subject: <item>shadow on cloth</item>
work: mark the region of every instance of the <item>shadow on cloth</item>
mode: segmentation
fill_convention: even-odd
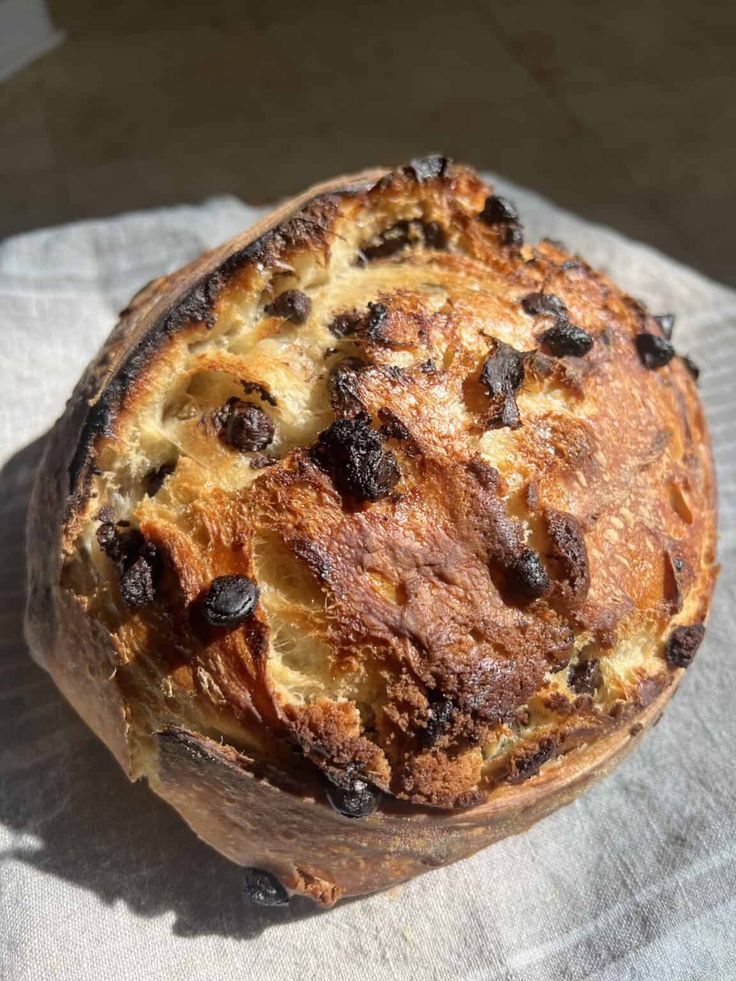
[[[0,822],[16,834],[17,845],[0,854],[0,865],[17,859],[44,873],[62,877],[96,893],[107,905],[122,899],[134,913],[148,917],[174,913],[173,932],[180,936],[223,935],[239,938],[255,937],[268,927],[322,913],[306,900],[294,900],[289,908],[267,909],[254,906],[243,896],[241,870],[198,840],[177,814],[142,783],[130,784],[103,744],[98,741],[60,695],[49,677],[31,660],[23,638],[22,624],[25,588],[25,519],[35,470],[45,442],[41,438],[16,454],[0,472],[0,575],[2,582],[0,597]]]

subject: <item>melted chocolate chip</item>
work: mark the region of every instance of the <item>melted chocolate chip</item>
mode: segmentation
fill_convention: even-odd
[[[524,311],[531,316],[550,315],[563,319],[567,318],[567,308],[563,301],[556,294],[546,293],[542,291],[529,294],[521,300],[521,305]]]
[[[277,406],[277,400],[264,385],[256,382],[242,380],[241,383],[245,394],[258,394],[262,401],[266,402],[272,406]]]
[[[495,351],[486,359],[481,372],[480,379],[493,403],[492,412],[488,420],[489,428],[509,427],[515,429],[521,425],[520,417],[514,394],[523,382],[525,355],[504,342],[496,341]]]
[[[112,554],[116,551],[117,545],[117,536],[115,527],[112,521],[105,521],[97,528],[96,537],[99,545],[103,552],[112,558],[116,557]]]
[[[283,318],[288,320],[296,325],[303,325],[308,318],[311,311],[311,300],[304,292],[294,289],[289,289],[280,294],[272,303],[266,306],[265,312],[270,315]]]
[[[405,221],[400,221],[393,226],[383,231],[380,235],[376,244],[372,245],[363,245],[360,250],[365,258],[370,261],[387,258],[403,250],[411,243],[412,223]]]
[[[517,209],[511,202],[501,196],[493,195],[487,198],[483,210],[479,213],[479,218],[487,224],[491,225],[502,224],[512,224],[518,222],[519,216]]]
[[[672,337],[676,319],[674,314],[670,313],[665,313],[667,314],[658,315],[653,318],[659,325],[665,338],[669,341]]]
[[[388,317],[388,309],[384,304],[377,302],[369,302],[367,305],[368,311],[363,320],[362,326],[367,340],[374,342],[382,342],[384,337],[382,332]]]
[[[525,750],[513,759],[511,772],[507,778],[509,783],[519,783],[535,775],[543,765],[556,755],[556,744],[552,738],[542,738],[531,751]]]
[[[577,693],[582,694],[593,694],[602,682],[602,676],[598,660],[594,659],[579,662],[575,665],[570,667],[568,671],[568,684],[571,689]]]
[[[376,810],[381,798],[381,792],[366,780],[352,771],[346,777],[345,786],[339,786],[330,781],[326,785],[325,791],[328,801],[339,814],[352,819],[358,819],[366,817]]]
[[[380,435],[370,427],[367,416],[362,415],[355,418],[339,419],[319,435],[317,442],[312,451],[313,458],[319,467],[328,473],[340,493],[360,501],[376,501],[387,496],[400,479],[399,467],[392,452],[383,450]]]
[[[206,622],[213,626],[235,628],[254,613],[259,599],[259,589],[255,582],[243,575],[226,575],[214,578],[202,604],[202,615]]]
[[[232,396],[214,416],[220,440],[230,447],[240,452],[261,451],[272,442],[275,430],[272,420],[260,407]]]
[[[384,438],[391,438],[399,440],[406,440],[410,438],[410,431],[397,415],[387,408],[381,408],[378,412],[382,425],[379,431]]]
[[[328,328],[333,335],[340,338],[353,335],[360,328],[362,321],[362,315],[356,311],[352,310],[339,314],[333,319]]]
[[[542,333],[540,338],[547,349],[557,357],[569,355],[581,357],[588,353],[593,345],[594,339],[587,331],[568,322],[558,322],[550,328]]]
[[[676,627],[668,637],[664,651],[666,660],[671,667],[686,668],[692,661],[703,639],[705,632],[704,624],[695,624],[693,625]]]
[[[515,587],[526,597],[530,599],[538,598],[546,594],[551,589],[551,582],[548,574],[542,563],[539,554],[532,548],[525,548],[514,562],[511,571]]]
[[[289,904],[289,897],[287,892],[275,876],[270,872],[257,868],[246,868],[244,872],[244,891],[251,901],[259,905],[271,907],[284,906]]]
[[[680,355],[679,357],[695,382],[697,382],[700,376],[700,369],[696,363],[687,355]]]
[[[143,479],[143,485],[147,496],[152,497],[158,493],[167,477],[173,473],[176,467],[176,462],[165,463],[158,468],[147,473]]]
[[[342,415],[351,415],[363,411],[364,407],[359,394],[359,385],[358,374],[366,368],[366,364],[359,358],[351,357],[339,362],[332,370],[328,378],[328,388],[330,393],[331,405],[336,413]]]
[[[668,364],[675,354],[674,348],[670,342],[664,338],[648,332],[643,332],[636,335],[635,341],[641,363],[649,370],[653,370],[663,367]]]
[[[134,609],[142,608],[152,602],[155,596],[153,573],[151,566],[145,557],[140,556],[121,575],[119,586],[121,596],[127,607]]]
[[[441,698],[430,705],[421,740],[427,745],[433,745],[443,736],[451,726],[455,712],[455,707],[452,701],[445,698]]]

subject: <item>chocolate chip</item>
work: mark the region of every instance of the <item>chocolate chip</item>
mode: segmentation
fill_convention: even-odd
[[[651,370],[663,367],[668,364],[675,354],[674,348],[670,342],[664,338],[648,332],[643,332],[636,335],[635,340],[640,360],[644,367]]]
[[[384,304],[377,302],[369,302],[367,305],[368,311],[363,320],[362,327],[366,337],[369,341],[380,342],[384,340],[382,331],[388,317],[388,309]]]
[[[547,593],[551,587],[549,576],[545,569],[537,552],[531,548],[525,548],[513,564],[511,570],[515,585],[523,595],[531,599],[539,598]]]
[[[206,622],[214,626],[232,628],[239,625],[255,611],[259,597],[259,589],[255,582],[243,575],[225,575],[213,579],[202,605],[202,615]]]
[[[667,314],[658,315],[653,318],[659,325],[666,339],[671,340],[676,320],[675,315],[671,313],[665,313]]]
[[[382,423],[380,430],[380,434],[385,438],[393,438],[399,440],[406,440],[410,438],[410,431],[397,415],[387,408],[382,408],[377,412]]]
[[[540,339],[548,350],[557,357],[569,355],[580,357],[588,353],[593,346],[594,338],[587,331],[568,322],[561,321],[557,323],[541,334]]]
[[[144,477],[142,482],[147,496],[152,497],[158,493],[167,477],[173,473],[176,467],[176,462],[165,463],[158,468],[150,471]]]
[[[353,335],[360,328],[362,321],[362,315],[355,310],[351,310],[337,315],[327,327],[333,335],[340,338]]]
[[[522,751],[512,758],[511,765],[511,771],[507,778],[509,783],[519,783],[535,775],[543,765],[556,755],[556,744],[552,738],[543,738],[533,747]]]
[[[679,355],[680,358],[694,381],[697,382],[700,376],[700,367],[687,355]]]
[[[272,420],[260,407],[232,396],[221,409],[217,411],[214,418],[220,440],[230,447],[240,452],[261,451],[272,442],[275,430]]]
[[[568,684],[571,689],[577,693],[582,694],[593,694],[602,682],[602,676],[598,660],[594,659],[589,659],[577,663],[569,668],[568,673]]]
[[[515,247],[521,247],[524,243],[523,231],[520,225],[509,225],[504,229],[502,240],[504,245]]]
[[[366,260],[373,261],[377,259],[387,258],[401,251],[411,243],[411,234],[413,230],[413,223],[406,221],[400,221],[381,233],[375,245],[362,245],[360,250]]]
[[[258,394],[261,399],[274,407],[278,405],[277,400],[264,385],[256,382],[241,380],[241,384],[245,394]]]
[[[445,698],[441,698],[431,704],[429,708],[424,730],[421,734],[423,742],[427,745],[433,745],[443,736],[451,726],[456,709],[452,701]]]
[[[311,311],[311,300],[304,292],[294,289],[290,289],[283,292],[270,304],[265,307],[265,312],[270,315],[283,318],[288,320],[296,325],[303,325],[308,318]]]
[[[492,412],[488,420],[488,427],[493,428],[508,427],[515,429],[521,425],[520,417],[514,394],[523,382],[525,355],[504,342],[496,341],[494,352],[486,359],[480,375],[480,379],[493,403]]]
[[[261,454],[257,454],[251,458],[249,465],[251,469],[256,470],[263,469],[276,464],[279,461],[275,458]]]
[[[437,222],[427,222],[422,225],[426,245],[429,249],[438,250],[444,250],[447,246],[447,236],[443,227]]]
[[[328,389],[330,393],[331,405],[336,413],[342,415],[354,414],[363,411],[364,407],[359,394],[360,389],[358,376],[366,367],[365,363],[359,358],[351,357],[339,362],[332,370],[328,378]]]
[[[517,209],[511,202],[501,196],[493,195],[487,198],[483,210],[479,213],[479,218],[487,224],[491,225],[500,224],[509,224],[518,222],[519,216]]]
[[[287,892],[275,876],[271,873],[265,870],[257,868],[245,868],[244,873],[244,891],[251,901],[259,905],[271,907],[284,906],[289,904],[289,896]]]
[[[541,291],[526,295],[521,301],[521,306],[526,313],[532,316],[547,315],[551,315],[566,320],[568,311],[565,304],[559,297],[554,294]]]
[[[119,586],[121,596],[127,607],[135,609],[141,608],[152,602],[155,596],[155,592],[152,567],[145,557],[141,556],[132,563],[121,575]]]
[[[705,632],[704,624],[695,624],[693,625],[676,627],[668,637],[664,651],[666,660],[671,667],[685,668],[691,663],[703,639]]]
[[[434,374],[437,370],[437,365],[433,359],[428,359],[428,360],[418,365],[417,370],[424,374]]]
[[[317,442],[312,451],[312,455],[317,465],[329,474],[340,493],[360,501],[376,501],[387,496],[400,479],[399,467],[392,452],[383,450],[380,436],[369,424],[367,416],[362,415],[354,418],[339,419],[319,435]]]
[[[328,801],[337,812],[343,816],[353,819],[365,818],[376,810],[381,798],[381,792],[361,776],[350,772],[344,786],[339,786],[331,781],[327,782],[325,790]]]
[[[116,548],[117,544],[117,536],[114,524],[110,521],[105,521],[97,528],[96,536],[98,543],[103,552],[113,557],[111,554]]]

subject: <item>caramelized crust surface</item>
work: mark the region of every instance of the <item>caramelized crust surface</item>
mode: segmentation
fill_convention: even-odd
[[[136,298],[77,390],[51,441],[32,512],[29,635],[34,652],[134,778],[144,774],[215,846],[241,861],[244,853],[191,815],[205,800],[169,778],[173,747],[188,747],[179,780],[192,781],[192,739],[226,746],[218,766],[246,770],[292,801],[321,799],[323,781],[345,787],[359,775],[406,821],[510,799],[523,811],[525,793],[547,774],[562,773],[582,747],[612,739],[672,686],[683,670],[673,654],[673,631],[703,622],[714,580],[714,488],[708,440],[695,384],[679,357],[647,368],[638,335],[662,336],[661,325],[645,308],[557,244],[524,245],[520,226],[471,170],[432,157],[388,174],[350,179],[279,211],[273,224],[148,287]],[[230,626],[214,608],[213,579],[245,576],[257,593],[256,611]],[[377,884],[347,885],[333,869],[293,872],[281,876],[324,902]],[[64,639],[64,618],[74,624],[75,649]],[[214,749],[193,756],[206,771]],[[289,864],[282,842],[274,866]],[[398,878],[418,870],[404,859]]]

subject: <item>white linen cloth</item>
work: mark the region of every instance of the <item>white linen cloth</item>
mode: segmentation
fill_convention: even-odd
[[[534,981],[587,978],[736,979],[736,656],[734,489],[735,485],[736,293],[610,230],[592,226],[532,194],[498,181],[520,208],[530,241],[544,234],[564,241],[658,312],[677,312],[676,343],[696,359],[720,471],[722,573],[705,642],[668,712],[638,750],[609,779],[529,831],[444,870],[434,871],[394,891],[320,912],[302,900],[285,910],[253,908],[242,896],[240,871],[196,839],[179,817],[142,785],[130,785],[109,755],[29,658],[22,639],[24,513],[40,438],[59,414],[77,378],[116,320],[116,313],[143,282],[176,267],[248,225],[258,212],[232,198],[34,232],[0,244],[0,896],[0,976],[7,981],[153,981],[337,979],[494,979]]]

